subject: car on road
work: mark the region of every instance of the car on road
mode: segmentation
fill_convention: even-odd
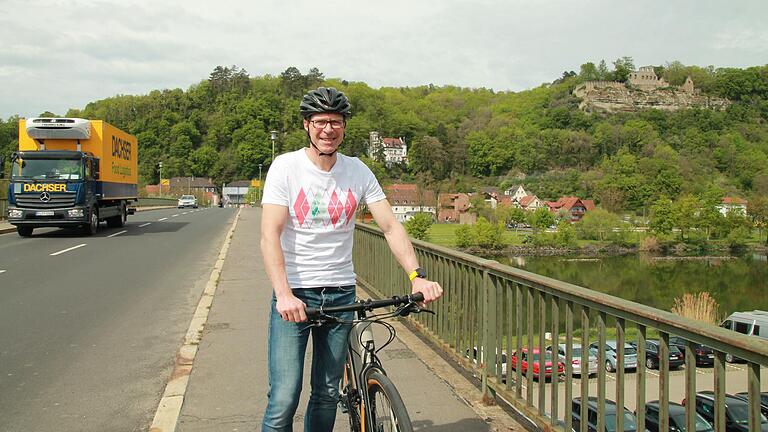
[[[572,344],[572,358],[571,362],[572,366],[572,373],[575,375],[581,376],[583,370],[581,360],[582,352],[582,348],[581,344]],[[596,374],[598,369],[597,358],[597,352],[591,349],[590,348],[588,355],[587,375]],[[559,344],[557,347],[559,360],[565,364],[566,354],[566,344]],[[551,351],[552,347],[548,347],[547,350]]]
[[[528,348],[523,348],[520,352],[514,351],[510,360],[510,365],[513,370],[517,370],[518,365],[521,369],[522,374],[526,374],[530,363],[532,364],[532,370],[534,378],[540,380],[542,376],[546,379],[552,377],[553,375],[558,376],[564,372],[564,365],[561,361],[557,361],[555,366],[552,353],[548,351],[544,352],[543,359],[538,348],[529,351]],[[542,359],[544,371],[541,371],[541,367]]]
[[[709,366],[714,364],[714,352],[712,348],[698,343],[693,343],[692,348],[694,352],[697,366]],[[685,360],[686,339],[678,336],[670,336],[669,341],[669,346],[676,346],[681,352]]]
[[[613,400],[606,399],[604,407],[605,423],[604,428],[602,432],[613,432],[617,430],[617,416],[619,412],[617,405]],[[587,408],[588,418],[586,419],[587,425],[588,432],[597,432],[598,404],[597,397],[592,396],[587,399]],[[637,421],[635,415],[626,408],[622,407],[621,415],[623,416],[623,431],[628,432],[633,432],[637,431]],[[580,430],[581,424],[581,413],[582,399],[578,397],[572,400],[572,422],[573,430]]]
[[[614,340],[607,340],[604,348],[605,354],[605,369],[609,372],[616,372],[618,361],[617,342]],[[637,351],[635,347],[628,343],[624,343],[624,369],[637,369]],[[599,350],[599,342],[594,342],[590,345],[590,349]]]
[[[178,208],[180,209],[189,207],[192,208],[198,208],[197,198],[193,195],[182,195],[178,200]]]
[[[686,431],[686,421],[685,406],[674,402],[668,402],[669,432],[681,432]],[[660,432],[660,411],[659,400],[647,402],[645,408],[646,430],[652,432]],[[696,412],[694,422],[695,432],[714,432],[712,425]]]
[[[725,397],[726,432],[746,432],[750,430],[748,422],[749,414],[749,405],[744,399],[727,393]],[[715,400],[713,391],[703,391],[696,394],[695,407],[697,413],[714,426],[715,408]],[[764,415],[760,414],[760,432],[768,432],[768,420]],[[684,398],[682,404],[686,405],[687,401]]]
[[[647,340],[645,344],[646,345],[645,360],[646,367],[649,369],[658,369],[660,366],[660,342],[656,340]],[[669,349],[668,362],[670,370],[678,368],[684,364],[684,357],[678,348],[670,344]],[[636,346],[633,342],[632,346]]]

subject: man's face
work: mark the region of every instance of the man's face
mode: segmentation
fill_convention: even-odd
[[[345,125],[344,118],[341,114],[333,113],[323,113],[314,115],[308,120],[304,120],[304,127],[308,132],[311,140],[322,153],[331,153],[338,149],[342,142],[344,137],[344,131]]]

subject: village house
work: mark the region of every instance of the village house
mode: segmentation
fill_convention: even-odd
[[[739,214],[743,216],[747,216],[747,206],[748,202],[744,199],[733,197],[723,197],[719,206],[718,204],[718,209],[722,215],[726,216],[730,213]]]
[[[398,164],[408,164],[407,151],[407,147],[404,138],[382,138],[378,132],[372,131],[369,135],[369,139],[368,156],[374,159],[381,159],[387,167]]]
[[[510,196],[514,200],[518,200],[525,196],[529,195],[522,185],[515,185],[503,191],[505,196]]]
[[[526,211],[534,211],[540,208],[547,208],[547,205],[545,201],[541,200],[535,195],[527,195],[515,200],[513,203],[514,206],[521,208]]]
[[[439,195],[439,201],[438,222],[472,224],[476,222],[477,217],[468,211],[471,206],[470,201],[470,196],[465,193],[444,193]]]
[[[551,202],[545,202],[551,213],[567,212],[570,216],[570,222],[576,222],[580,221],[586,212],[595,208],[594,200],[583,200],[576,197],[560,197],[557,201]]]
[[[434,219],[437,214],[435,205],[436,203],[433,192],[428,190],[421,190],[414,184],[393,184],[383,188],[396,219],[401,222],[407,221],[414,217],[417,213],[431,213]]]

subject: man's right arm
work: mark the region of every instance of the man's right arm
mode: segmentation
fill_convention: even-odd
[[[263,204],[262,211],[261,236],[261,250],[267,275],[272,285],[277,302],[276,309],[284,320],[292,322],[301,322],[306,320],[305,310],[305,304],[294,296],[291,288],[288,283],[285,267],[285,260],[280,240],[281,234],[289,217],[288,207],[272,204]]]

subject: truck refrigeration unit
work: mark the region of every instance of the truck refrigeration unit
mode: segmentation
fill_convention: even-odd
[[[25,237],[31,236],[34,228],[47,227],[78,228],[86,235],[96,234],[100,221],[106,221],[109,227],[123,227],[128,214],[135,212],[131,204],[137,201],[138,157],[137,138],[103,121],[74,118],[31,118],[19,121],[19,151],[12,154],[12,173],[9,187],[7,217],[9,222],[17,227],[18,235]]]

